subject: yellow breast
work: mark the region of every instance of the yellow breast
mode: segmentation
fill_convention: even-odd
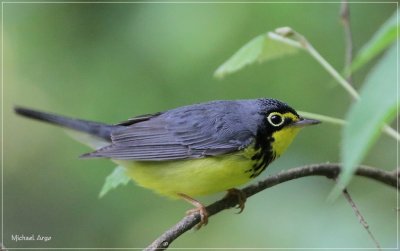
[[[259,160],[251,160],[255,153],[253,144],[245,149],[236,153],[218,156],[184,160],[168,161],[135,161],[113,160],[117,163],[127,168],[127,173],[138,185],[152,190],[159,194],[174,198],[178,198],[177,194],[182,193],[194,198],[199,195],[207,195],[237,187],[246,183],[251,180],[252,168]],[[299,128],[289,127],[281,130],[273,134],[274,140],[271,147],[277,158],[281,155],[292,141],[298,132]]]
[[[223,191],[239,186],[247,182],[251,179],[247,170],[251,168],[252,164],[252,160],[244,156],[242,152],[223,156],[186,160],[154,162],[122,161],[116,161],[117,163],[126,167],[128,175],[139,185],[152,190],[159,194],[174,198],[178,198],[176,193],[183,193],[189,196],[194,197],[200,195],[205,195]]]

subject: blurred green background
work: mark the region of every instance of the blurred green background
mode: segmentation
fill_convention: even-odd
[[[340,4],[127,4],[75,3],[53,4],[5,3],[3,7],[4,56],[4,139],[4,240],[6,247],[37,247],[100,248],[145,247],[155,238],[178,221],[191,206],[184,202],[165,199],[131,183],[115,190],[99,200],[98,195],[106,177],[115,167],[109,160],[82,160],[77,157],[90,149],[71,139],[58,128],[17,117],[12,111],[13,105],[21,105],[80,118],[115,123],[136,115],[164,110],[183,105],[218,99],[235,99],[269,97],[281,99],[297,109],[343,118],[350,103],[350,98],[313,59],[304,53],[247,68],[222,80],[214,79],[212,75],[215,69],[249,40],[262,33],[283,26],[290,26],[307,37],[320,53],[338,70],[343,69],[344,55],[343,31],[339,18]],[[242,214],[236,216],[234,209],[225,211],[210,219],[209,225],[203,229],[187,233],[173,243],[171,247],[188,248],[261,248],[265,247],[334,248],[375,247],[345,199],[340,198],[332,204],[325,201],[334,183],[322,177],[311,177],[288,182],[264,191],[249,199]],[[396,247],[396,190],[363,178],[355,178],[348,189],[383,247]],[[259,178],[290,168],[311,163],[339,161],[340,128],[326,123],[303,131],[283,157],[271,165]],[[396,9],[396,4],[350,4],[355,50],[359,49]],[[396,143],[384,135],[374,147],[364,163],[390,170],[396,166]],[[14,242],[10,237],[15,234],[52,236],[51,242]],[[369,67],[354,75],[355,86],[360,87]],[[218,194],[199,199],[208,204],[224,195]]]

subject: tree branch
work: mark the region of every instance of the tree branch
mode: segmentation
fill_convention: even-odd
[[[241,190],[247,198],[261,191],[271,187],[291,180],[309,176],[324,176],[331,179],[335,179],[339,173],[341,165],[332,163],[322,163],[293,168],[268,177],[256,184],[250,185]],[[166,250],[170,244],[181,235],[195,226],[200,222],[200,214],[192,214],[184,217],[176,224],[161,235],[151,244],[145,249],[146,251],[157,250]],[[399,185],[398,179],[399,175],[398,171],[394,172],[390,172],[374,168],[364,166],[360,166],[356,171],[356,175],[361,176],[380,182],[398,189]],[[209,212],[209,216],[216,214],[225,209],[231,208],[238,204],[238,200],[237,196],[228,196],[206,207],[207,211]]]

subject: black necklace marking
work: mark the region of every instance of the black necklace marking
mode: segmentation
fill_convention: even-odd
[[[256,135],[254,149],[256,152],[252,157],[251,159],[256,162],[253,165],[251,169],[250,169],[245,172],[250,172],[250,178],[254,178],[256,177],[263,172],[266,168],[275,158],[276,157],[273,151],[271,146],[274,141],[274,138],[270,136],[266,136],[269,134],[264,131],[266,130],[259,130]]]

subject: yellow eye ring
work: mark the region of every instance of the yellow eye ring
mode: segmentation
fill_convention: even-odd
[[[273,112],[269,114],[267,118],[268,121],[272,126],[277,127],[281,126],[284,122],[284,118],[282,114],[277,112]]]

